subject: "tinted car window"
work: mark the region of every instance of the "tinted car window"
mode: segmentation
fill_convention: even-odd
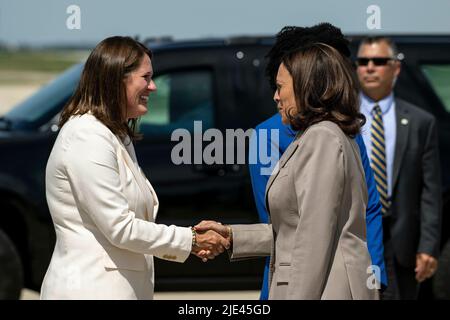
[[[212,80],[213,82],[212,72],[208,70],[193,70],[187,71],[168,73],[158,76],[154,79],[157,89],[155,93],[151,94],[148,104],[149,112],[140,119],[140,131],[151,136],[169,136],[176,128],[186,128],[193,133],[193,122],[197,120],[202,122],[202,129],[212,128],[213,124],[213,111],[214,107],[213,96],[214,98]]]
[[[428,64],[426,65],[422,65],[421,68],[429,82],[440,99],[445,107],[446,111],[450,113],[450,64],[446,64],[432,65]]]
[[[78,64],[67,71],[43,88],[22,103],[15,107],[10,112],[6,114],[6,118],[27,123],[38,122],[42,124],[50,120],[56,113],[60,111],[66,102],[73,93],[79,81],[82,70],[84,64]]]

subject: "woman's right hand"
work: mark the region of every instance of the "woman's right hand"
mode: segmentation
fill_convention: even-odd
[[[220,254],[224,252],[224,250],[230,248],[230,241],[226,238],[220,234],[213,230],[198,230],[195,227],[196,235],[196,244],[192,249],[192,253],[203,260],[205,262],[209,259],[213,259]]]
[[[198,224],[194,227],[197,232],[204,232],[210,230],[212,230],[220,234],[231,242],[231,240],[230,227],[226,225],[223,225],[219,222],[214,221],[210,220],[203,220]]]

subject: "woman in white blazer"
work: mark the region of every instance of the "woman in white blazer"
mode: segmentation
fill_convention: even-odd
[[[41,290],[41,299],[153,299],[154,281],[153,256],[176,262],[184,262],[191,252],[195,254],[202,248],[208,250],[210,259],[222,252],[230,243],[215,232],[197,233],[193,228],[154,224],[159,204],[156,193],[138,165],[132,142],[139,137],[135,130],[136,119],[147,112],[148,96],[157,89],[152,79],[153,72],[151,63],[152,53],[145,46],[129,37],[110,37],[98,44],[87,60],[77,89],[62,113],[59,133],[49,158],[46,170],[46,196],[56,233],[56,245]]]

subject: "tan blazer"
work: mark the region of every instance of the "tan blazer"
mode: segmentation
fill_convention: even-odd
[[[192,243],[191,229],[154,223],[158,209],[158,200],[155,192],[138,165],[132,144],[125,145],[105,126],[92,115],[86,114],[81,116],[74,116],[63,126],[57,138],[47,164],[46,173],[46,192],[48,204],[56,232],[56,243],[51,261],[44,279],[41,290],[41,299],[153,299],[154,281],[153,256],[177,262],[184,262],[190,254]]]
[[[271,255],[270,282],[270,290],[269,299],[378,299],[377,289],[369,289],[366,284],[370,275],[367,270],[371,263],[366,241],[366,229],[365,214],[367,202],[367,189],[357,144],[345,135],[335,123],[324,121],[312,126],[294,140],[280,159],[278,165],[268,182],[266,193],[266,201],[272,224],[242,225],[233,226],[233,247],[232,260],[255,256]]]

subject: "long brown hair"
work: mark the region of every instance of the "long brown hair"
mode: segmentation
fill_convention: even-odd
[[[133,141],[141,137],[136,131],[137,119],[132,119],[127,122],[122,109],[127,106],[127,99],[124,78],[139,67],[143,57],[147,55],[152,59],[152,52],[143,44],[129,37],[114,36],[105,39],[96,46],[89,56],[85,64],[77,89],[62,111],[59,126],[62,127],[69,119],[72,115],[80,115],[90,112],[116,135],[122,138],[128,135]]]
[[[346,135],[353,137],[360,132],[360,128],[365,124],[365,117],[359,111],[359,84],[354,70],[349,59],[343,57],[337,50],[330,46],[322,43],[316,43],[299,49],[286,55],[282,60],[293,79],[294,93],[297,106],[297,114],[286,114],[294,129],[303,131],[310,126],[321,121],[328,120],[337,124]]]

